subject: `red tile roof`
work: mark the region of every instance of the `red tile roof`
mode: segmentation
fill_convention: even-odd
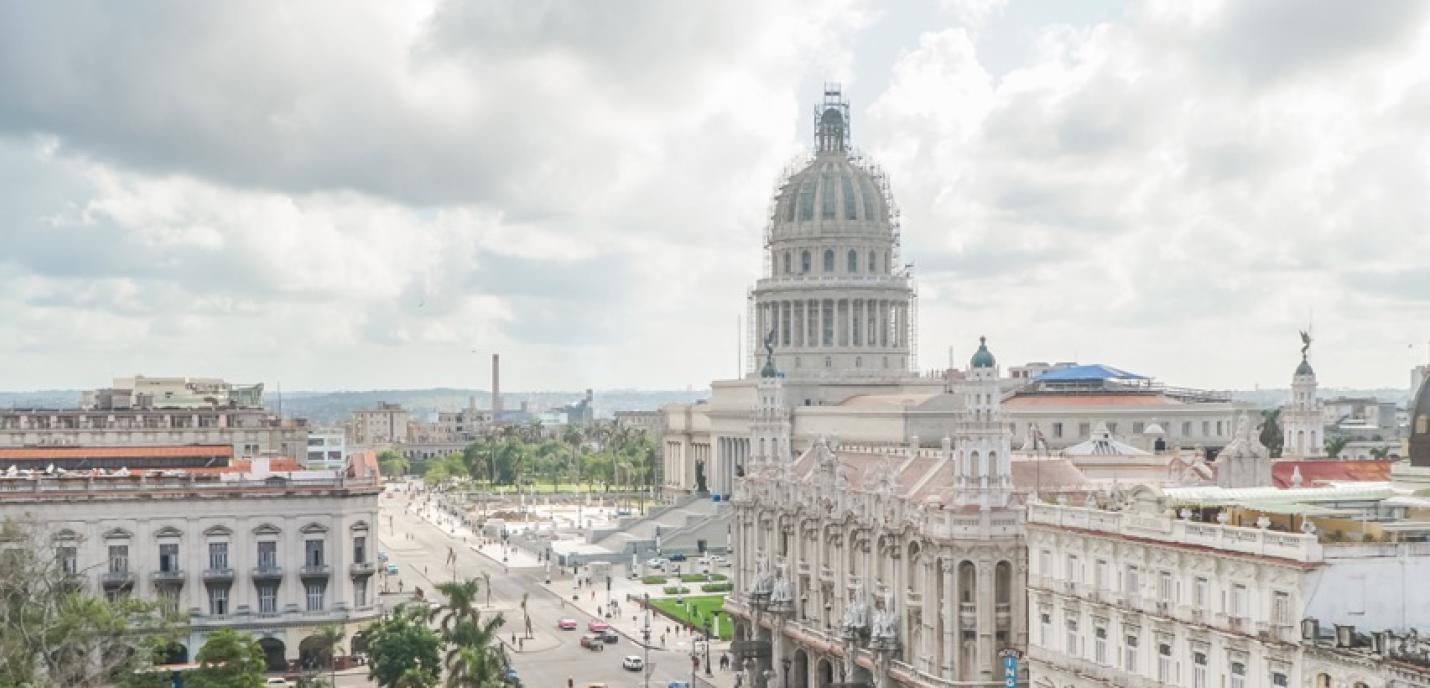
[[[1389,481],[1392,461],[1386,460],[1338,460],[1332,459],[1310,460],[1288,460],[1274,460],[1272,468],[1273,483],[1279,488],[1287,488],[1291,486],[1293,472],[1299,467],[1303,487],[1311,487],[1328,481]]]

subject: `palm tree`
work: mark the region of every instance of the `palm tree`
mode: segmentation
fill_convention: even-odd
[[[392,688],[429,688],[430,684],[428,683],[426,675],[417,667],[411,667],[398,677]]]
[[[324,624],[317,629],[317,633],[313,636],[316,640],[316,649],[320,656],[326,663],[330,671],[330,686],[336,686],[336,665],[335,656],[340,645],[345,636],[345,632],[342,627],[335,624]]]
[[[493,688],[499,685],[507,666],[507,657],[499,642],[498,633],[505,621],[503,616],[499,614],[484,619],[478,615],[455,624],[447,635],[450,645],[445,662],[448,676],[446,685],[450,688]]]
[[[432,610],[430,619],[442,618],[439,627],[445,632],[458,623],[478,618],[479,612],[476,606],[476,602],[481,586],[474,578],[463,581],[444,582],[436,584],[435,588],[446,597],[446,603]]]

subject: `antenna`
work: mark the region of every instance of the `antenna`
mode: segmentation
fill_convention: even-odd
[[[282,398],[281,381],[277,381],[277,393],[278,395],[277,408],[279,419],[281,420],[283,416],[282,407]]]

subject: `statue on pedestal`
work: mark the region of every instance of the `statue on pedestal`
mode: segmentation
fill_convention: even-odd
[[[784,575],[784,565],[781,565],[774,580],[770,599],[772,608],[776,611],[793,611],[793,595],[791,582],[788,577]]]
[[[867,610],[864,587],[862,581],[856,585],[854,593],[845,609],[841,624],[842,635],[847,638],[854,638],[861,634],[868,627]]]
[[[705,463],[703,459],[696,459],[695,464],[695,470],[696,490],[698,494],[705,494],[708,492],[706,483],[705,468]]]
[[[894,593],[890,590],[885,593],[882,607],[875,616],[871,633],[870,647],[874,649],[895,649],[898,644],[898,620],[894,609],[895,603]]]

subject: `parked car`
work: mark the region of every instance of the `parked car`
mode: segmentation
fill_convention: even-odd
[[[558,628],[561,630],[575,630],[578,628],[579,624],[577,620],[573,618],[562,618],[558,620]]]
[[[604,650],[605,644],[598,634],[588,634],[581,637],[580,642],[580,646],[589,650],[598,652]]]
[[[673,562],[682,562],[686,560],[686,555],[677,552],[669,555],[669,560]]]
[[[628,655],[623,658],[622,665],[624,669],[632,671],[640,671],[644,666],[642,657],[635,655]]]
[[[287,679],[279,677],[273,677],[267,679],[264,684],[265,688],[292,688],[296,685]]]
[[[388,562],[385,567],[385,571],[387,575],[397,575],[399,572],[399,568],[397,564],[393,562]]]
[[[506,683],[519,686],[520,682],[518,674],[515,668],[509,667],[502,673],[502,680]]]
[[[594,633],[603,633],[610,630],[610,624],[594,619],[588,622],[587,627],[588,631]]]
[[[710,560],[713,565],[719,567],[726,567],[730,566],[730,561],[726,557],[722,556],[713,556]]]
[[[665,559],[657,557],[651,559],[646,562],[646,566],[654,569],[661,570],[664,568],[667,562]]]
[[[619,641],[619,634],[610,627],[600,634],[603,640],[606,644],[613,644]]]

